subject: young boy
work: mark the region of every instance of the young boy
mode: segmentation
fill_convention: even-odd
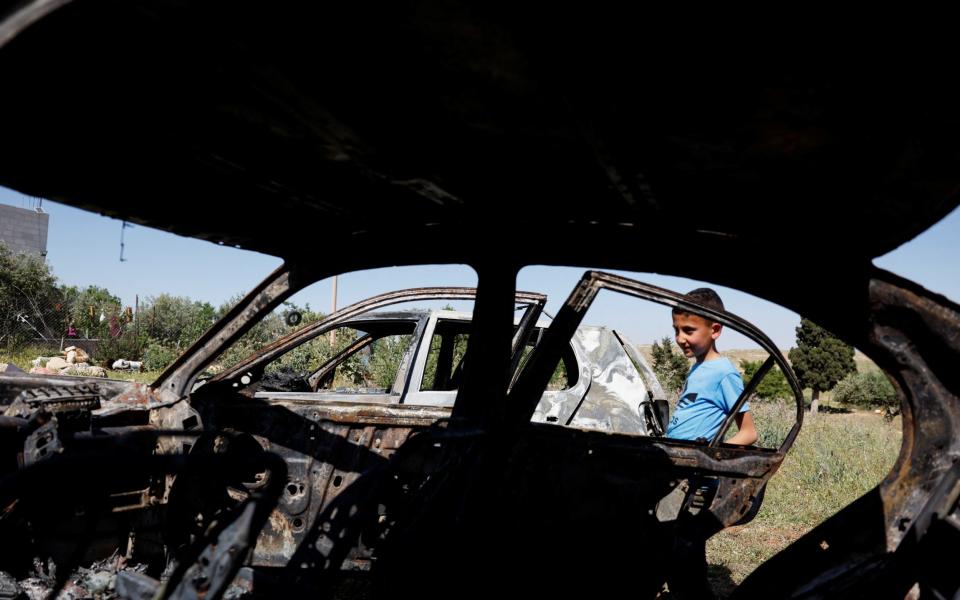
[[[673,314],[673,325],[676,341],[686,357],[696,360],[689,373],[676,410],[669,424],[666,437],[691,440],[701,439],[712,440],[745,387],[737,368],[717,351],[716,340],[721,335],[723,326],[704,317],[674,307]],[[735,419],[739,431],[726,442],[735,444],[750,445],[757,441],[757,434],[748,404],[744,403]],[[724,310],[723,303],[714,290],[707,288],[698,288],[686,294],[686,298],[715,310]]]
[[[703,439],[712,440],[744,389],[744,384],[737,368],[717,351],[716,342],[722,332],[722,325],[704,317],[677,308],[673,309],[673,325],[676,341],[686,357],[696,360],[688,375],[675,412],[666,431],[666,437],[691,440]],[[704,539],[678,536],[674,540],[675,558],[667,577],[671,594],[679,598],[714,598],[707,577],[707,565]],[[757,440],[757,433],[746,402],[735,417],[739,432],[727,441],[736,444],[751,445]],[[716,292],[708,288],[698,288],[686,294],[686,298],[715,310],[724,310],[723,304]],[[701,482],[707,488],[711,483]]]

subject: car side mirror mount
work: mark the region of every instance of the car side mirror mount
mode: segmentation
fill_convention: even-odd
[[[665,434],[670,416],[670,407],[668,401],[664,399],[656,399],[653,401],[654,407],[654,413],[660,425],[661,429]]]

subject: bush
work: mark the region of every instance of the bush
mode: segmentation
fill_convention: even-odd
[[[834,400],[846,404],[863,407],[881,407],[896,412],[899,408],[899,402],[894,387],[883,373],[878,371],[871,371],[864,373],[855,373],[848,376],[837,384],[834,390]]]
[[[784,375],[780,370],[778,366],[775,365],[763,378],[758,385],[755,394],[756,397],[763,400],[788,400],[793,398],[793,393],[791,388]],[[759,369],[763,361],[755,361],[741,360],[740,365],[744,372],[744,385],[748,384]]]
[[[115,361],[119,359],[132,360],[136,360],[139,355],[139,344],[137,339],[131,331],[130,333],[125,333],[117,337],[108,336],[101,339],[98,343],[95,355],[90,357],[92,361],[103,366],[108,367]]]
[[[196,341],[211,325],[217,317],[217,311],[209,303],[194,301],[187,297],[161,294],[148,297],[140,310],[141,325],[146,331],[149,337],[159,341],[169,347],[176,347],[182,352]]]
[[[176,359],[180,352],[155,340],[151,340],[144,352],[143,357],[144,368],[149,371],[154,371],[163,370]]]

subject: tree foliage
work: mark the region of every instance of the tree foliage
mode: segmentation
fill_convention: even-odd
[[[831,389],[848,374],[857,370],[854,361],[854,349],[808,319],[802,319],[801,324],[796,330],[798,346],[790,350],[789,355],[792,367],[802,387],[808,387],[816,392],[827,391]]]
[[[811,413],[817,412],[819,394],[832,388],[849,373],[855,372],[854,349],[808,319],[802,319],[801,324],[796,330],[798,346],[790,350],[789,355],[792,367],[802,387],[812,389]]]
[[[775,365],[764,377],[759,383],[754,395],[763,400],[773,400],[782,399],[786,400],[792,398],[792,391],[786,378],[778,366]],[[741,360],[740,365],[744,372],[744,385],[747,385],[753,379],[763,362],[759,360],[755,361]]]
[[[184,350],[194,342],[210,327],[217,317],[217,312],[211,304],[192,300],[188,297],[159,294],[161,295],[147,297],[140,309],[142,326],[149,338],[167,347]]]
[[[56,285],[56,280],[47,263],[39,257],[11,252],[0,242],[0,341],[9,346],[16,346],[39,337],[53,338],[59,337],[63,319],[57,308],[62,309],[61,295]]]
[[[109,336],[111,320],[117,318],[121,313],[121,300],[107,289],[92,285],[82,289],[72,286],[61,286],[61,293],[66,315],[65,326],[74,325],[81,337],[102,339]]]
[[[371,354],[368,367],[371,383],[376,387],[388,390],[392,387],[404,355],[410,344],[412,335],[396,335],[394,336],[387,336],[376,341],[371,348]]]
[[[664,337],[659,343],[655,341],[652,346],[651,352],[653,361],[653,369],[665,392],[669,394],[679,394],[683,387],[689,370],[689,362],[684,356],[674,349],[674,345],[670,337]]]
[[[290,332],[301,329],[324,317],[324,314],[310,309],[309,304],[301,307],[291,302],[284,302],[279,309],[273,311],[255,324],[238,340],[233,344],[217,359],[216,364],[221,367],[228,368],[256,352]],[[325,336],[303,344],[283,357],[272,366],[272,371],[288,365],[295,372],[302,372],[312,365],[333,355],[333,350]],[[215,318],[219,319],[226,315],[244,296],[236,295],[220,306],[215,312]],[[297,320],[291,318],[294,312],[299,315],[299,321],[294,325],[288,324]]]
[[[837,384],[834,390],[834,399],[839,402],[862,407],[880,407],[896,413],[899,409],[899,400],[893,386],[885,375],[878,371],[871,371],[866,373],[854,373],[849,375]]]

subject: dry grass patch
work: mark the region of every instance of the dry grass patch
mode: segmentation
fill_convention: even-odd
[[[890,470],[901,447],[901,423],[899,418],[889,421],[871,412],[856,411],[846,414],[806,415],[804,425],[794,446],[768,487],[762,508],[754,521],[743,526],[731,528],[716,535],[707,543],[707,555],[714,587],[720,597],[724,597],[758,566],[830,516],[878,484]],[[783,405],[753,404],[758,422],[776,432],[776,438],[793,423],[792,410]]]

